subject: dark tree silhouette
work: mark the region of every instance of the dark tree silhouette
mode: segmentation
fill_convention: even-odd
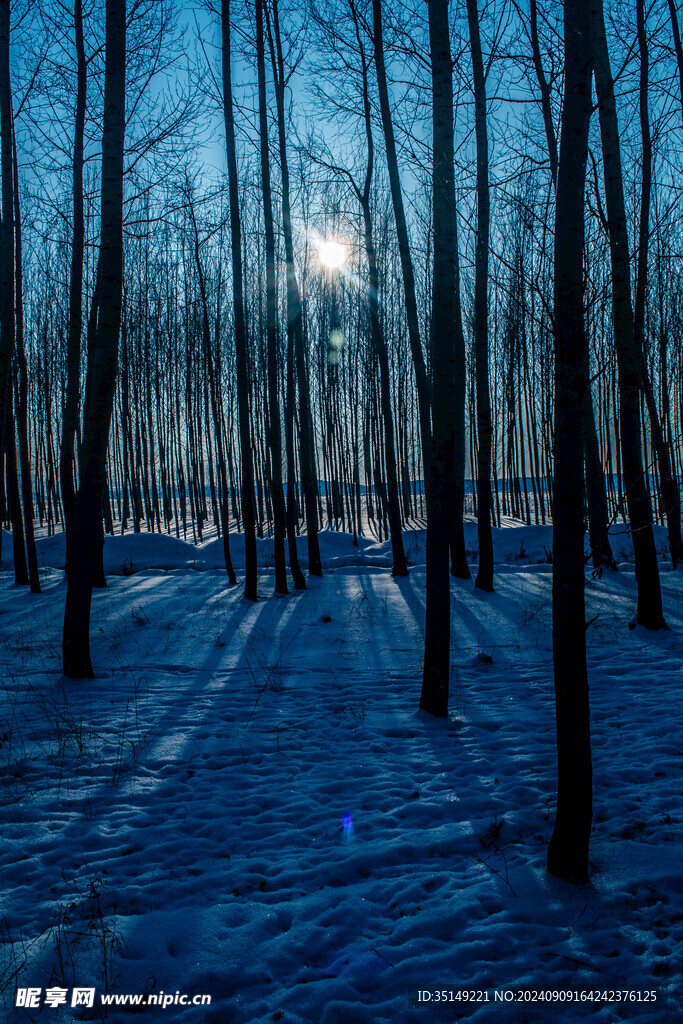
[[[106,0],[106,44],[103,133],[102,138],[101,232],[97,279],[96,324],[93,342],[89,345],[79,469],[79,481],[73,526],[79,543],[73,547],[71,569],[68,580],[63,635],[63,669],[65,675],[74,678],[93,677],[89,633],[94,574],[102,559],[102,503],[106,477],[106,462],[116,377],[123,288],[123,166],[125,123],[126,33],[126,0]]]
[[[15,584],[24,586],[29,583],[28,567],[26,556],[24,526],[22,518],[19,485],[18,481],[15,424],[13,414],[13,389],[11,381],[8,388],[9,396],[6,410],[5,433],[5,467],[6,495],[9,508],[9,517],[12,528],[12,538]]]
[[[584,237],[584,189],[591,110],[591,43],[590,0],[564,0],[565,79],[557,183],[554,253],[555,377],[555,412],[553,528],[553,646],[558,758],[558,792],[556,820],[548,851],[548,872],[572,882],[583,883],[588,879],[588,852],[592,813],[592,777],[587,670],[586,666],[583,550],[582,435],[586,381],[583,275]]]
[[[16,423],[21,474],[21,488],[26,545],[26,551],[30,588],[33,593],[41,593],[33,520],[34,516],[28,428],[28,370],[24,339],[23,280],[23,264],[21,218],[18,182],[18,163],[16,147],[16,139],[13,132],[14,219],[15,227],[15,336],[17,376]]]
[[[0,452],[5,449],[4,434],[11,419],[10,364],[14,349],[15,333],[15,308],[14,279],[15,255],[13,145],[13,117],[10,72],[10,4],[4,1],[0,6],[0,132],[2,184],[2,218],[0,242],[0,430]],[[14,433],[12,425],[12,445]]]
[[[244,596],[251,601],[257,601],[257,561],[254,504],[254,477],[249,408],[250,383],[248,365],[247,336],[244,303],[244,284],[242,260],[242,238],[239,202],[239,187],[236,152],[232,87],[231,52],[230,0],[221,1],[222,63],[223,99],[229,190],[233,299],[237,397],[242,476],[242,513],[245,549],[245,583]]]
[[[294,265],[294,251],[292,234],[289,171],[285,115],[285,94],[286,80],[277,0],[272,0],[272,23],[268,20],[269,36],[276,103],[282,194],[281,204],[286,270],[287,344],[285,415],[285,429],[287,460],[287,532],[290,567],[296,589],[306,589],[305,579],[300,567],[296,545],[295,386],[296,372],[298,367],[300,407],[307,409],[309,402],[307,373],[304,358],[301,300]],[[322,575],[318,536],[318,524],[308,416],[300,415],[301,459],[301,471],[306,517],[309,571],[314,575]]]
[[[481,46],[477,0],[467,0],[467,8],[474,86],[477,183],[477,222],[475,256],[474,309],[474,340],[478,447],[477,452],[477,497],[479,565],[474,586],[486,591],[493,591],[493,551],[491,521],[491,449],[492,439],[488,344],[488,275],[490,211],[488,142],[485,80]]]
[[[622,456],[627,503],[631,527],[638,591],[636,621],[651,629],[664,628],[659,572],[652,523],[652,513],[642,456],[640,402],[642,374],[642,356],[635,331],[631,299],[630,262],[616,102],[605,30],[602,0],[596,0],[593,11],[592,29],[595,77],[603,159],[604,181],[612,283],[612,313],[619,382],[619,414]]]
[[[660,490],[668,528],[669,547],[674,569],[683,559],[683,539],[681,535],[681,519],[679,490],[673,474],[669,447],[666,442],[645,356],[645,319],[652,183],[652,144],[649,113],[649,51],[644,0],[636,0],[637,31],[640,60],[639,93],[639,114],[641,130],[642,160],[640,211],[633,320],[636,347],[640,351],[642,386],[651,427],[653,444],[658,461]]]
[[[200,257],[199,234],[192,197],[188,195],[188,208],[193,228],[195,262],[200,291],[202,314],[202,332],[203,350],[206,363],[211,408],[214,427],[217,464],[220,489],[220,500],[213,503],[219,505],[220,521],[223,539],[224,561],[229,581],[233,586],[237,582],[231,557],[229,535],[229,492],[224,448],[222,416],[220,410],[219,382],[217,378],[214,356],[211,350],[209,315],[207,291],[204,271]]]
[[[261,179],[264,217],[266,260],[266,320],[267,342],[268,414],[268,442],[271,470],[271,488],[274,524],[275,592],[282,594],[288,593],[285,555],[286,517],[282,475],[282,451],[278,375],[278,334],[277,321],[278,305],[275,270],[275,239],[270,166],[265,61],[265,41],[263,7],[263,0],[256,0],[256,33]]]
[[[421,341],[414,272],[400,178],[396,145],[388,92],[384,52],[381,0],[373,0],[373,38],[375,65],[390,187],[395,220],[399,255],[403,280],[408,333],[415,374],[423,459],[429,463],[431,444],[430,396],[429,385]]]
[[[425,646],[420,708],[438,717],[446,717],[448,713],[450,650],[450,581],[448,560],[451,531],[451,479],[454,462],[454,438],[456,398],[453,334],[456,312],[456,255],[457,237],[454,166],[452,64],[447,0],[429,0],[429,33],[432,81],[433,155],[432,187],[433,207],[433,262],[431,340],[432,354],[432,445],[430,462],[425,467],[427,478],[426,599]]]
[[[83,288],[83,264],[85,236],[83,183],[84,163],[84,133],[86,106],[87,70],[84,42],[82,0],[74,0],[74,23],[77,77],[72,175],[73,227],[71,254],[69,300],[69,317],[67,339],[67,371],[60,454],[60,484],[64,514],[67,575],[70,569],[75,503],[74,460],[80,389],[80,371]]]
[[[607,500],[604,476],[600,461],[600,454],[591,389],[588,383],[585,394],[584,423],[584,460],[591,554],[595,568],[617,569],[609,541]],[[550,99],[550,87],[543,68],[538,33],[538,16],[536,0],[531,0],[529,30],[534,67],[541,98],[541,106],[553,187],[557,187],[558,152]],[[586,343],[585,354],[585,377],[589,381],[589,349]]]
[[[668,0],[668,6],[672,28],[672,32],[674,43],[674,49],[676,57],[679,82],[679,96],[681,104],[681,108],[683,113],[683,48],[675,0]]]
[[[529,11],[529,36],[531,44],[534,67],[540,93],[541,105],[550,165],[551,177],[555,187],[557,183],[558,159],[558,150],[552,115],[550,85],[544,71],[541,55],[538,31],[538,13],[536,0],[530,0]]]
[[[371,190],[374,167],[374,142],[372,128],[368,75],[369,61],[361,39],[359,22],[353,2],[349,0],[356,33],[356,37],[360,56],[364,124],[367,148],[367,158],[366,171],[362,189],[352,183],[362,209],[364,232],[364,243],[369,275],[367,294],[373,345],[378,359],[380,374],[380,399],[384,436],[385,467],[387,482],[389,520],[393,562],[392,571],[393,576],[407,576],[408,572],[402,536],[395,445],[395,436],[391,397],[391,389],[388,348],[381,321],[378,297],[379,291],[379,273],[373,231],[373,223],[371,207]]]

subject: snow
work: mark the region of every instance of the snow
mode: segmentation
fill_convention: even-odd
[[[424,531],[405,533],[411,576],[391,579],[389,543],[322,531],[321,546],[326,575],[284,598],[273,596],[267,541],[259,542],[261,600],[253,606],[225,578],[220,540],[196,546],[154,533],[107,538],[104,552],[110,587],[93,595],[92,648],[98,679],[81,683],[62,679],[59,644],[65,590],[61,536],[39,540],[44,595],[35,597],[12,583],[10,537],[4,536],[0,607],[0,765],[3,793],[0,856],[4,958],[0,972],[8,1021],[80,1021],[96,1011],[14,1009],[16,986],[95,985],[99,991],[209,993],[212,1006],[147,1010],[147,1019],[220,1024],[466,1021],[679,1021],[682,1009],[681,733],[682,575],[661,564],[668,633],[627,628],[636,604],[631,548],[625,528],[614,528],[615,554],[623,570],[587,582],[588,649],[595,791],[591,884],[577,889],[545,874],[545,856],[555,810],[555,739],[550,624],[551,601],[550,528],[508,525],[495,533],[496,593],[483,595],[468,581],[453,580],[451,717],[440,722],[418,712],[424,621]],[[657,1003],[493,1003],[495,989],[657,990]],[[418,989],[486,990],[489,1003],[417,1004]],[[476,552],[476,526],[466,524],[466,543]],[[243,548],[233,537],[235,567],[243,565]],[[109,1010],[109,1020],[128,1020],[128,1012]],[[664,557],[667,537],[659,530],[656,544]]]
[[[170,535],[144,532],[107,535],[104,551],[105,572],[109,575],[130,575],[142,569],[224,569],[223,541],[215,537],[215,529],[212,524],[204,532],[208,539],[198,545]],[[384,568],[392,566],[390,543],[377,541],[376,522],[364,523],[365,535],[358,536],[355,545],[352,534],[327,528],[320,531],[320,547],[327,570],[347,566],[373,566]],[[492,529],[495,560],[504,571],[508,564],[542,565],[551,563],[552,531],[550,526],[528,526],[505,516],[502,528]],[[64,533],[41,536],[37,541],[38,563],[44,567],[63,568],[65,559]],[[633,562],[633,551],[629,526],[617,522],[610,527],[610,537],[613,553],[618,563]],[[404,545],[409,563],[423,564],[425,559],[425,531],[423,521],[418,520],[416,527],[404,532]],[[477,522],[469,516],[464,525],[465,542],[468,558],[478,560]],[[235,532],[230,535],[231,559],[236,570],[244,570],[244,535]],[[257,539],[258,562],[262,569],[272,568],[274,557],[272,539]],[[669,558],[667,533],[664,527],[654,526],[657,553],[664,562]],[[2,551],[2,570],[10,570],[13,566],[11,534],[3,530]],[[307,567],[306,537],[302,536],[297,539],[298,554],[303,567]],[[585,552],[589,554],[589,543],[586,535]]]

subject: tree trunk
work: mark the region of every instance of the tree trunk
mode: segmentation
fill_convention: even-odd
[[[66,390],[63,414],[60,459],[60,485],[64,515],[67,575],[70,567],[75,506],[74,461],[74,445],[77,426],[80,385],[80,354],[81,350],[84,230],[83,168],[84,160],[84,131],[86,104],[87,74],[83,32],[82,0],[74,0],[74,21],[77,69],[77,83],[72,177],[73,221],[69,300],[69,318],[67,340],[67,371]]]
[[[655,449],[659,471],[661,502],[667,520],[669,547],[674,568],[683,560],[683,539],[681,535],[681,519],[679,489],[673,475],[668,445],[665,440],[645,356],[645,302],[647,283],[650,208],[652,179],[652,149],[648,105],[648,87],[649,61],[644,0],[636,0],[638,38],[640,57],[639,105],[642,147],[642,171],[639,234],[634,311],[634,330],[637,347],[641,354],[641,371],[643,392],[651,424],[652,442]]]
[[[28,433],[28,373],[24,342],[23,289],[23,266],[21,220],[18,184],[18,164],[16,148],[16,140],[13,133],[14,210],[15,220],[16,263],[15,280],[16,351],[18,378],[18,394],[16,404],[16,419],[21,475],[21,487],[29,578],[31,593],[41,593],[33,520],[34,515]]]
[[[392,576],[407,576],[408,572],[402,535],[396,460],[393,415],[391,403],[389,361],[386,341],[380,320],[377,296],[379,287],[378,274],[369,202],[365,201],[363,205],[365,247],[369,270],[368,302],[370,311],[371,333],[379,364],[380,392],[388,497],[389,522],[393,564],[392,569]]]
[[[477,588],[487,591],[493,591],[493,552],[491,522],[491,416],[488,355],[488,261],[490,213],[488,144],[486,115],[486,90],[480,39],[477,0],[467,0],[467,9],[473,72],[475,108],[475,127],[477,162],[477,228],[475,258],[474,310],[474,332],[478,449],[478,471],[477,482],[479,565],[475,583]]]
[[[89,632],[94,568],[101,559],[102,531],[102,502],[116,374],[122,300],[123,260],[123,163],[125,120],[126,0],[106,0],[106,36],[100,249],[97,290],[98,294],[97,323],[94,344],[89,348],[79,469],[79,484],[74,517],[74,530],[80,541],[73,549],[73,559],[68,581],[63,636],[63,667],[65,675],[74,678],[93,677]]]
[[[295,363],[299,394],[299,422],[301,474],[306,520],[309,575],[322,576],[322,566],[319,545],[312,433],[310,427],[310,394],[305,355],[302,302],[295,271],[290,199],[290,189],[285,120],[285,74],[277,0],[272,0],[273,26],[273,39],[271,43],[271,54],[274,72],[282,188],[282,220],[285,251],[287,287],[288,352]],[[288,448],[288,535],[290,566],[297,589],[305,589],[305,580],[299,566],[294,529],[295,509],[294,466],[294,384],[292,380],[286,427],[290,441]],[[295,373],[290,361],[288,365],[288,381]]]
[[[249,408],[250,382],[249,377],[242,258],[242,241],[239,202],[239,191],[233,110],[231,58],[230,0],[221,0],[222,66],[224,117],[226,136],[230,214],[236,371],[236,380],[242,476],[242,511],[245,551],[245,599],[257,601],[257,562],[254,501],[254,477]]]
[[[368,75],[368,65],[361,39],[355,8],[352,8],[362,66],[363,113],[367,147],[367,167],[362,191],[358,195],[363,215],[364,246],[368,265],[369,278],[367,296],[370,315],[371,335],[379,366],[381,417],[384,436],[384,453],[388,494],[388,509],[393,562],[392,576],[407,576],[408,572],[402,535],[395,443],[388,350],[379,312],[379,275],[373,235],[373,227],[370,203],[371,186],[374,167],[374,144],[371,121]]]
[[[202,304],[202,328],[203,348],[207,371],[217,456],[220,490],[220,521],[222,533],[224,560],[229,581],[232,586],[237,582],[231,557],[229,537],[229,497],[221,419],[219,410],[218,389],[211,350],[208,303],[204,274],[199,251],[199,235],[193,206],[190,201],[189,206],[194,233],[194,251]],[[219,344],[219,319],[217,313],[216,352]]]
[[[610,546],[608,528],[608,518],[604,476],[601,465],[591,389],[587,384],[584,411],[584,456],[590,544],[594,567],[606,567],[616,570],[616,564]],[[553,187],[557,188],[558,153],[550,100],[550,88],[544,72],[540,51],[537,23],[537,0],[530,0],[530,36],[534,66],[541,96],[541,106],[547,143]],[[589,362],[588,345],[586,345],[586,381],[589,377]]]
[[[384,55],[381,0],[373,0],[373,35],[375,64],[391,194],[396,227],[398,248],[402,271],[409,342],[413,360],[417,392],[422,449],[425,462],[429,462],[431,441],[430,404],[429,386],[421,342],[414,274],[398,164],[398,160],[389,100]]]
[[[668,4],[674,42],[674,48],[676,57],[679,81],[679,96],[681,104],[681,108],[683,113],[683,49],[676,7],[675,0],[668,0]]]
[[[552,117],[550,87],[546,78],[541,57],[538,33],[537,5],[536,0],[530,0],[530,19],[529,23],[533,62],[541,98],[541,106],[548,150],[552,182],[556,188],[557,182],[558,160],[557,144]]]
[[[630,264],[616,104],[605,31],[602,0],[596,0],[592,23],[595,75],[601,138],[612,279],[612,310],[619,383],[619,417],[624,481],[633,543],[638,594],[636,621],[651,629],[667,628],[663,615],[659,574],[652,522],[652,515],[642,459],[640,405],[640,388],[642,377],[642,356],[635,333],[631,301]]]
[[[1,257],[0,262],[0,433],[7,429],[8,411],[11,418],[12,400],[10,378],[10,362],[14,351],[15,333],[15,250],[13,148],[13,118],[10,73],[10,2],[1,2],[0,8],[0,158],[2,181],[2,193],[1,197],[2,217],[0,240]],[[4,438],[0,435],[0,450],[5,451]]]
[[[274,527],[275,592],[282,594],[288,593],[285,553],[286,518],[282,476],[282,447],[278,379],[278,341],[277,318],[278,308],[275,269],[275,240],[272,201],[266,92],[265,59],[265,45],[263,15],[263,0],[256,0],[256,33],[258,80],[260,150],[266,253],[266,319],[267,341],[268,411],[268,444],[270,452],[272,480],[272,496]]]
[[[450,582],[448,562],[451,520],[450,499],[455,446],[454,439],[456,396],[452,331],[455,318],[456,246],[452,64],[447,0],[428,0],[429,34],[432,72],[433,136],[432,196],[433,200],[433,265],[431,339],[433,385],[432,396],[432,447],[430,464],[426,466],[427,500],[426,601],[425,646],[420,708],[438,717],[447,717],[448,711],[450,653]]]
[[[588,345],[586,340],[584,359],[584,377],[586,382],[584,400],[583,429],[585,476],[588,513],[589,539],[594,569],[605,568],[616,570],[617,566],[611,548],[609,538],[607,504],[604,476],[601,465],[599,443],[596,429],[593,404],[589,378]]]
[[[583,553],[582,433],[586,384],[583,285],[584,225],[584,189],[591,107],[590,0],[564,0],[565,77],[557,187],[554,253],[555,367],[554,495],[553,500],[553,646],[558,762],[558,794],[555,824],[548,850],[547,870],[552,874],[576,884],[588,881],[588,857],[592,810],[592,777],[587,669],[586,664]]]
[[[453,219],[454,242],[454,274],[455,280],[453,337],[454,411],[453,439],[454,457],[451,502],[451,529],[450,540],[451,576],[462,579],[470,579],[471,575],[467,560],[464,532],[464,511],[466,456],[465,407],[466,399],[466,354],[462,315],[457,210]]]
[[[6,484],[6,490],[10,521],[12,528],[12,537],[15,585],[29,585],[29,577],[26,556],[25,542],[17,471],[16,444],[11,398],[13,389],[10,389],[10,401],[8,401],[5,424]]]

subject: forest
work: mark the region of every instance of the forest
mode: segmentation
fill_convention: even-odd
[[[157,1019],[252,1022],[421,1021],[426,1013],[476,1021],[679,1019],[683,985],[673,954],[681,935],[680,837],[683,401],[683,279],[680,174],[683,169],[683,48],[678,0],[170,0],[1,0],[0,5],[0,768],[1,990],[9,1020],[33,1021],[45,1005],[62,1021],[112,1018],[111,1004]]]

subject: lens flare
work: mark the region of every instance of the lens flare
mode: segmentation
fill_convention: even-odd
[[[345,837],[349,837],[352,835],[354,830],[352,816],[350,812],[345,812],[343,815],[341,825],[341,829]]]
[[[321,263],[326,267],[330,269],[339,269],[346,262],[347,256],[347,251],[344,245],[334,240],[322,240],[318,247],[318,253]]]

